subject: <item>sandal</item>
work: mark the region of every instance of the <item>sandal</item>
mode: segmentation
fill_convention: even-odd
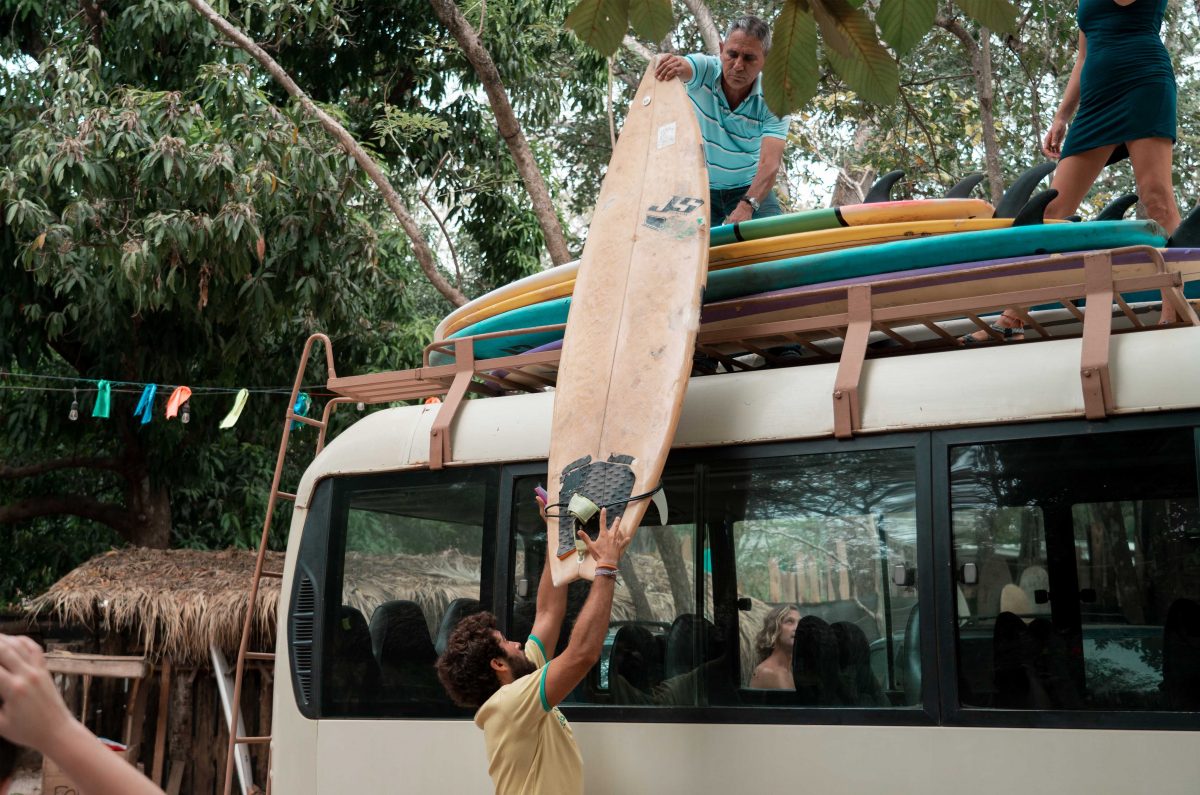
[[[990,330],[1003,336],[1001,342],[1019,341],[1024,340],[1025,335],[1023,322],[1019,321],[1017,325],[1009,326],[1002,326],[999,321],[988,326]],[[960,344],[966,347],[990,344],[998,341],[990,333],[983,337],[976,336],[987,333],[982,330],[959,337]]]

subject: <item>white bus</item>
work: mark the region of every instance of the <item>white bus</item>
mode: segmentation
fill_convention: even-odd
[[[600,664],[562,705],[582,751],[588,793],[730,793],[788,791],[822,793],[1200,793],[1200,328],[1173,328],[1112,336],[1111,414],[1104,422],[1084,419],[1079,338],[869,359],[862,373],[861,425],[851,440],[833,438],[835,363],[693,378],[665,476],[666,517],[651,507],[622,570],[609,638]],[[452,463],[431,471],[428,438],[436,406],[399,407],[368,415],[332,441],[309,467],[298,491],[286,558],[273,712],[273,791],[282,795],[409,792],[490,793],[482,733],[443,693],[431,667],[456,619],[478,609],[492,609],[509,639],[528,633],[547,541],[532,494],[545,482],[553,393],[468,400],[455,421]],[[802,617],[793,652],[794,691],[751,688],[755,637],[771,607],[795,603]],[[573,585],[565,640],[588,583]]]

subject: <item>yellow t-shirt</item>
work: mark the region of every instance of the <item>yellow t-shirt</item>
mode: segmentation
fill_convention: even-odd
[[[531,635],[524,648],[525,656],[539,667],[536,671],[500,688],[478,709],[474,721],[485,733],[485,741],[489,762],[489,770],[497,795],[576,795],[583,792],[582,759],[569,724],[559,710],[548,703],[545,694],[545,677],[549,666],[540,640]]]

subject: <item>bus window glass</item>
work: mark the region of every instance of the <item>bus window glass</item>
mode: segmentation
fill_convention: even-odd
[[[1192,430],[1167,429],[962,446],[951,449],[952,518],[959,591],[957,640],[961,702],[966,706],[1009,709],[1113,710],[1200,710],[1200,520]],[[973,583],[962,582],[965,564],[974,564]]]
[[[326,644],[324,698],[327,715],[400,714],[434,706],[448,710],[449,700],[436,677],[434,662],[456,620],[480,609],[481,557],[489,481],[495,473],[478,470],[446,473],[411,473],[345,484],[345,544],[340,611],[335,622],[333,642]]]
[[[663,478],[668,522],[661,525],[658,510],[652,505],[623,559],[615,593],[612,618],[599,663],[564,703],[651,706],[690,706],[700,704],[704,693],[702,663],[711,657],[711,622],[696,611],[694,570],[695,530],[693,522],[694,478],[691,469],[667,473]],[[510,637],[524,641],[532,627],[539,581],[545,558],[546,536],[532,497],[534,487],[545,478],[530,477],[516,481],[514,500],[514,588]],[[556,654],[565,648],[577,616],[587,596],[590,582],[575,582],[568,588],[568,607]]]
[[[915,453],[907,448],[750,460],[714,468],[707,485],[710,527],[719,522],[731,530],[736,565],[738,646],[736,684],[741,703],[776,705],[861,707],[907,707],[920,702],[920,655],[917,614]]]

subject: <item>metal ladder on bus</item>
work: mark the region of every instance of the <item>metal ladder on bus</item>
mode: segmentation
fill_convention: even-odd
[[[289,399],[253,574],[234,672],[234,684],[228,717],[229,735],[223,789],[224,795],[232,795],[233,777],[237,754],[240,746],[271,744],[271,735],[251,736],[240,734],[241,697],[247,661],[275,662],[275,652],[251,651],[249,647],[253,629],[254,609],[262,578],[282,579],[282,572],[264,570],[264,565],[276,508],[280,500],[295,502],[296,495],[279,489],[291,434],[295,423],[316,427],[319,433],[314,456],[323,449],[331,412],[336,405],[351,402],[350,398],[334,397],[327,402],[320,420],[295,413],[295,408],[302,386],[314,342],[321,341],[324,347],[328,380],[336,379],[331,342],[325,334],[317,333],[310,336],[305,344]],[[270,751],[268,747],[268,772],[265,790],[267,795],[271,794]],[[248,788],[249,782],[243,781],[243,789]]]
[[[239,746],[270,744],[271,735],[252,736],[239,734],[242,689],[247,661],[275,662],[275,652],[250,651],[249,647],[253,628],[253,610],[263,577],[281,579],[282,573],[263,569],[278,500],[295,501],[297,495],[280,490],[280,484],[293,424],[299,423],[317,428],[319,432],[313,456],[319,454],[324,447],[332,411],[339,405],[351,403],[370,404],[426,398],[439,394],[445,397],[430,432],[430,468],[441,468],[451,457],[450,428],[467,392],[473,389],[472,380],[477,371],[472,341],[455,344],[457,362],[451,366],[378,373],[363,376],[337,377],[331,342],[325,333],[314,333],[306,340],[288,402],[265,518],[257,554],[234,672],[231,702],[227,711],[229,733],[223,790],[224,795],[232,795],[232,784]],[[327,391],[333,395],[326,403],[320,420],[296,414],[294,409],[303,384],[313,346],[319,340],[325,351]],[[271,793],[271,777],[268,773],[265,793]]]

